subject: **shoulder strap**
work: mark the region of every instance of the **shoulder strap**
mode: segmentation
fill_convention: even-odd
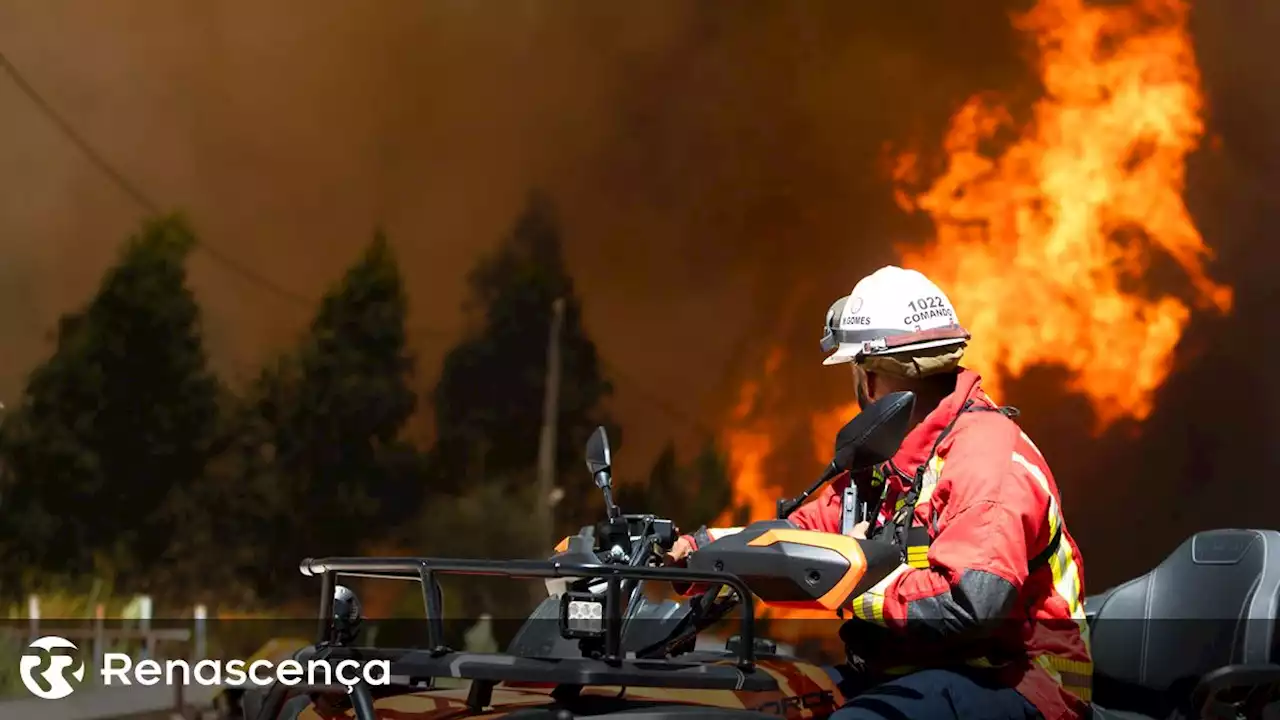
[[[925,470],[936,455],[941,444],[955,426],[961,415],[966,413],[983,411],[998,412],[1013,420],[1021,413],[1018,409],[1010,406],[999,406],[979,405],[972,398],[965,401],[961,408],[936,438],[929,455],[919,467],[910,487],[904,496],[903,506],[884,527],[883,532],[905,551],[907,529],[910,525],[922,488]]]
[[[969,412],[987,411],[1000,413],[1012,420],[1018,417],[1021,411],[1011,406],[998,406],[976,405],[973,400],[968,400],[957,414],[938,436],[931,450],[930,455],[920,467],[911,486],[905,494],[903,506],[880,531],[901,548],[906,548],[906,532],[910,525],[922,487],[924,470],[932,459],[941,443],[953,428],[960,415]],[[1063,525],[1059,523],[1047,545],[1035,556],[1028,561],[1029,572],[1034,572],[1045,566],[1056,553],[1061,543]]]
[[[1056,553],[1061,542],[1062,530],[1062,524],[1058,523],[1054,533],[1046,547],[1028,562],[1029,571],[1033,573],[1048,564],[1049,560]]]

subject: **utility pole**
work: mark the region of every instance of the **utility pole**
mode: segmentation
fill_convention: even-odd
[[[543,555],[549,554],[555,543],[552,508],[553,504],[552,497],[554,490],[558,407],[561,379],[561,338],[565,303],[562,297],[553,302],[547,353],[547,362],[543,417],[539,447],[536,509],[540,531],[540,539],[544,544],[540,551]]]

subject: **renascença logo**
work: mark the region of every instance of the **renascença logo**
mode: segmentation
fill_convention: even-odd
[[[76,688],[67,680],[67,670],[74,667],[70,674],[78,684],[83,680],[85,671],[84,663],[72,655],[60,653],[54,655],[53,650],[63,650],[78,651],[77,645],[60,636],[46,636],[33,641],[21,658],[19,667],[21,679],[25,687],[34,695],[40,698],[54,700],[64,698],[72,694]]]
[[[308,685],[330,685],[335,682],[348,687],[362,682],[373,686],[390,684],[390,663],[385,660],[357,661],[348,659],[333,663],[326,660],[309,659],[306,664],[290,659],[277,665],[267,660],[248,662],[240,660],[201,660],[193,665],[183,660],[158,661],[149,659],[136,662],[126,653],[105,653],[98,665],[101,684],[105,687],[134,685],[153,686],[163,682],[167,685],[191,685],[241,687],[246,685],[267,686],[276,683],[291,686],[304,682]],[[78,651],[78,647],[61,636],[46,636],[33,641],[20,660],[21,681],[32,694],[43,699],[56,700],[70,696],[77,687],[67,680],[68,668],[77,684],[84,680],[85,663],[72,655],[64,653],[54,654],[54,650]]]

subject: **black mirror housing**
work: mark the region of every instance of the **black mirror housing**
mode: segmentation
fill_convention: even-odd
[[[602,476],[607,477],[611,469],[611,453],[606,431],[603,426],[598,426],[587,441],[585,454],[587,467],[593,478],[597,478],[597,484]]]
[[[914,408],[915,394],[907,391],[900,391],[885,396],[875,401],[853,418],[838,432],[835,445],[834,462],[841,471],[855,471],[878,465],[892,458],[910,430],[910,423]]]

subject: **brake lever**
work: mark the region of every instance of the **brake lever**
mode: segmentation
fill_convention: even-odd
[[[628,559],[627,565],[631,567],[638,567],[646,564],[652,550],[651,533],[653,522],[651,518],[646,520],[639,536],[639,544],[633,544],[631,555]],[[623,580],[622,589],[623,593],[627,593],[634,587],[638,587],[641,582],[631,579]]]
[[[647,565],[649,560],[654,557],[657,544],[657,535],[647,535],[642,540],[630,564],[633,568]],[[644,580],[634,581],[631,587],[626,606],[627,615],[624,621],[621,631],[624,637],[629,625],[634,617],[636,604],[641,597],[644,584]],[[626,581],[624,581],[623,590],[627,589]]]
[[[668,639],[643,649],[637,653],[637,657],[654,658],[677,654],[681,647],[696,639],[699,634],[722,618],[740,603],[736,591],[731,591],[726,595],[722,595],[726,585],[715,584],[705,592],[689,599],[691,610],[682,620],[680,624],[687,627],[680,628]]]

